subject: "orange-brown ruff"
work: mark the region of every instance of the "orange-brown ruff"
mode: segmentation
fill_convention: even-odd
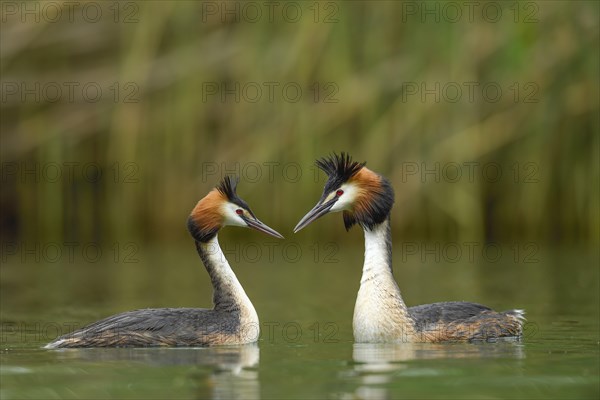
[[[348,182],[355,185],[358,189],[358,193],[351,210],[343,212],[345,220],[346,219],[354,218],[352,214],[364,215],[370,212],[370,205],[374,203],[376,196],[381,194],[382,188],[381,181],[381,177],[372,171],[365,167],[362,167],[357,173],[350,178]]]
[[[317,204],[296,226],[295,233],[328,212],[343,211],[344,223],[348,230],[356,223],[363,228],[365,236],[365,256],[361,281],[356,301],[353,320],[354,337],[357,342],[427,342],[495,340],[502,338],[520,338],[525,314],[520,310],[497,312],[483,305],[467,302],[443,302],[410,307],[406,307],[392,272],[392,252],[390,214],[394,199],[393,189],[385,178],[366,168],[364,163],[353,162],[350,156],[342,153],[317,161],[317,166],[327,173],[329,177],[322,196]]]
[[[277,237],[282,237],[270,228],[258,221],[245,202],[235,194],[236,182],[227,176],[219,186],[197,203],[188,220],[188,228],[195,241],[197,251],[209,274],[214,289],[212,309],[181,308],[144,309],[121,313],[91,324],[81,329],[63,336],[48,344],[45,348],[86,347],[137,347],[160,346],[205,346],[241,344],[254,342],[258,339],[259,329],[259,321],[255,309],[225,258],[218,243],[217,233],[226,223],[250,227]]]
[[[200,230],[207,231],[221,228],[223,221],[223,216],[220,210],[220,206],[227,200],[225,195],[217,189],[212,189],[205,197],[199,201],[190,214],[190,218]]]

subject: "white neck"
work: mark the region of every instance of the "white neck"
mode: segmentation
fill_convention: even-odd
[[[357,297],[354,313],[353,323],[355,342],[383,342],[408,340],[408,336],[414,334],[414,324],[402,299],[399,288],[392,274],[391,249],[391,236],[389,218],[380,224],[375,226],[372,230],[365,228],[365,257],[360,287]]]
[[[210,276],[214,290],[213,297],[214,309],[219,311],[234,312],[240,312],[241,316],[244,320],[243,323],[256,323],[258,327],[258,317],[253,305],[244,290],[230,266],[221,249],[218,242],[218,236],[216,235],[207,242],[196,242],[198,252]]]

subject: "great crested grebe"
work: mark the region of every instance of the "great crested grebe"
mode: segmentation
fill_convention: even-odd
[[[314,208],[303,217],[293,231],[297,232],[326,213],[342,211],[346,231],[356,224],[363,228],[365,236],[365,257],[360,286],[356,301],[353,320],[354,341],[365,343],[388,342],[425,342],[494,340],[501,337],[519,338],[522,333],[524,312],[520,310],[497,312],[483,305],[467,302],[443,302],[412,307],[407,307],[402,299],[399,288],[392,274],[392,249],[390,223],[390,214],[394,201],[394,192],[388,180],[365,167],[365,163],[353,162],[350,156],[342,152],[340,156],[334,154],[330,157],[317,160],[316,165],[328,175],[322,196]]]
[[[45,348],[103,347],[197,346],[229,345],[250,343],[258,340],[259,328],[259,320],[255,309],[224,256],[218,242],[217,232],[224,226],[234,226],[249,227],[279,238],[284,238],[279,233],[259,221],[246,203],[236,195],[237,179],[226,176],[219,185],[198,202],[188,219],[187,227],[195,241],[197,251],[210,276],[214,290],[213,297],[214,309],[177,308],[143,309],[121,313],[91,324],[79,330],[62,336],[45,346]]]

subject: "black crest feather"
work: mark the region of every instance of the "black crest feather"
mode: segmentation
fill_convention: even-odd
[[[228,201],[237,205],[245,209],[254,217],[254,214],[247,203],[238,196],[236,192],[237,185],[239,181],[239,177],[235,176],[225,176],[222,180],[216,187],[217,190],[225,196],[227,197]]]
[[[233,199],[237,198],[236,190],[239,179],[238,177],[225,176],[221,181],[215,188],[222,194],[227,197],[228,200],[233,202]]]
[[[366,161],[361,163],[353,161],[351,156],[345,152],[341,152],[340,155],[334,153],[327,157],[322,158],[316,161],[316,165],[330,177],[328,178],[336,178],[344,182],[348,180],[362,169],[366,165]]]
[[[351,156],[345,152],[341,152],[340,155],[333,153],[328,157],[322,158],[316,161],[316,166],[328,175],[328,180],[325,185],[324,191],[324,195],[342,185],[359,172],[366,164],[366,162],[361,162],[363,163],[353,161]]]

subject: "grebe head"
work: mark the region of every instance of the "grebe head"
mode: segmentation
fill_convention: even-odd
[[[381,223],[389,216],[394,200],[394,192],[387,179],[365,167],[366,162],[356,162],[346,153],[342,152],[341,155],[334,154],[316,161],[316,165],[328,175],[328,179],[325,185],[323,193],[316,206],[303,217],[294,229],[296,233],[315,220],[328,213],[342,211],[345,226],[348,231],[356,222],[364,228],[371,229],[376,225]]]
[[[222,227],[227,226],[239,226],[252,228],[278,238],[283,238],[283,236],[257,219],[246,202],[236,194],[236,190],[238,179],[226,176],[218,185],[202,199],[197,204],[192,211],[188,219],[187,225],[190,233],[196,241],[202,242],[206,242],[213,238]]]

